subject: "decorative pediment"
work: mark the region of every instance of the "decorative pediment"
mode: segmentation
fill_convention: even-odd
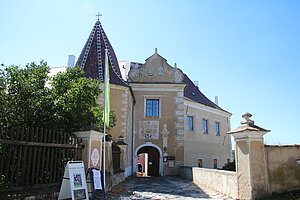
[[[156,49],[155,54],[146,59],[146,63],[141,65],[142,64],[133,64],[128,74],[129,80],[129,82],[134,82],[165,83],[183,83],[183,80],[184,76],[182,71],[176,67],[176,63],[174,68],[167,63],[167,60],[158,54]]]

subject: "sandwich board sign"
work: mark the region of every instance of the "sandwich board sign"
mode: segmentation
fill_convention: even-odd
[[[84,165],[83,161],[69,161],[66,166],[65,168],[64,175],[58,199],[61,200],[61,199],[65,199],[72,198],[72,200],[87,200],[89,199],[88,194]]]

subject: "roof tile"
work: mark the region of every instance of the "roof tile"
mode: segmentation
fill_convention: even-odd
[[[85,73],[85,76],[91,78],[96,79],[100,79],[103,83],[104,79],[104,74],[105,69],[104,65],[105,59],[105,49],[108,49],[109,62],[110,78],[110,83],[124,86],[128,86],[127,82],[122,79],[116,55],[105,33],[99,20],[95,24],[85,45],[77,61],[76,65],[81,66]]]

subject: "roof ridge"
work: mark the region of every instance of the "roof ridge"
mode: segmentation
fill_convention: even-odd
[[[113,62],[113,60],[110,53],[110,49],[108,47],[109,44],[107,44],[107,42],[109,43],[109,40],[108,39],[100,22],[100,28],[101,26],[100,30],[102,34],[103,39],[105,43],[105,48],[109,49],[108,50],[108,57],[110,61],[110,63],[112,66],[112,68],[115,74],[126,84],[127,84],[123,79],[118,71],[117,71]]]

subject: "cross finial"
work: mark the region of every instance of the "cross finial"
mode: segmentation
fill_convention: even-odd
[[[101,12],[98,12],[98,14],[94,16],[98,17],[98,22],[100,17],[101,16],[103,15],[99,13]]]

